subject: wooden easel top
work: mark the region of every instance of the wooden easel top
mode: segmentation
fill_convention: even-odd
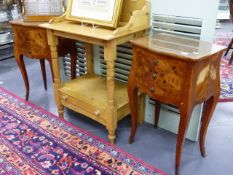
[[[119,27],[115,28],[117,29],[105,28],[100,26],[94,27],[91,25],[86,26],[74,21],[70,21],[66,19],[66,14],[63,15],[57,18],[52,19],[49,23],[44,24],[40,25],[42,27],[54,31],[55,35],[56,35],[60,36],[63,31],[67,38],[69,34],[74,35],[82,36],[88,38],[97,39],[107,41],[111,40],[139,32],[144,30],[148,30],[150,27],[150,0],[124,0],[123,3],[122,15],[120,17]]]
[[[115,33],[114,34],[115,30],[113,30],[102,28],[93,28],[89,26],[83,26],[70,21],[62,21],[64,22],[49,24],[50,23],[45,23],[39,26],[56,31],[72,34],[81,36],[99,39],[109,41],[129,34],[136,33],[136,32],[149,29],[149,26],[146,26],[132,30],[129,30],[125,32]]]

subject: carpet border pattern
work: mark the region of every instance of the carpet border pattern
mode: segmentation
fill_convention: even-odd
[[[0,87],[0,105],[1,103],[0,109],[10,109],[14,104],[14,108],[22,108],[23,110],[17,114],[17,113],[13,114],[16,115],[25,114],[24,119],[29,121],[30,116],[34,116],[32,122],[38,122],[42,120],[45,120],[52,124],[61,128],[66,132],[72,135],[77,137],[92,147],[101,151],[110,156],[114,159],[121,162],[126,166],[133,169],[128,172],[133,172],[132,175],[146,174],[150,175],[165,175],[167,174],[158,169],[147,164],[141,160],[121,150],[115,146],[98,137],[93,135],[82,129],[76,126],[75,126],[61,118],[60,118],[38,106],[26,101],[10,92]],[[0,154],[0,171],[4,172],[3,165],[7,166],[8,162],[2,159],[1,158],[2,155]],[[100,165],[107,170],[105,173],[109,174],[111,171],[111,167],[103,167],[107,164]],[[47,174],[42,170],[37,168],[37,172],[40,172],[40,174]],[[112,171],[112,174],[123,174],[125,173],[120,173],[116,171]],[[19,174],[21,173],[15,172],[10,174]],[[78,149],[73,148],[74,153]],[[5,140],[1,139],[0,144]],[[46,129],[44,128],[36,127],[39,129]],[[29,170],[29,174],[33,174]],[[29,117],[28,112],[31,112]],[[2,139],[2,132],[0,132]],[[37,166],[34,164],[33,168]],[[20,152],[17,153],[20,154]]]

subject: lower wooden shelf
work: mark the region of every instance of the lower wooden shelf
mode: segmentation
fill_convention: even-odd
[[[95,75],[86,75],[70,81],[64,84],[59,90],[62,105],[87,116],[99,122],[104,125],[108,124],[109,118],[107,111],[108,108],[107,85],[106,77]],[[128,96],[127,91],[127,84],[115,80],[115,99],[114,97],[115,108],[117,111],[117,121],[118,121],[126,116],[130,113],[129,106]]]

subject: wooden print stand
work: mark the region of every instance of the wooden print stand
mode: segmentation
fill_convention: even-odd
[[[127,85],[124,83],[116,81],[114,76],[115,72],[115,63],[117,52],[117,45],[125,43],[133,39],[147,34],[150,25],[149,21],[150,15],[150,1],[142,0],[133,1],[131,0],[124,0],[119,24],[116,30],[101,27],[95,28],[88,26],[84,26],[79,23],[66,20],[66,15],[54,19],[48,24],[40,25],[47,29],[48,41],[50,47],[52,58],[52,62],[54,73],[54,81],[55,100],[58,108],[59,116],[63,118],[64,106],[71,109],[97,121],[107,127],[109,142],[114,143],[116,136],[115,131],[117,127],[117,122],[126,116],[130,113],[129,102],[127,92]],[[69,82],[62,84],[61,79],[57,46],[58,42],[58,37],[74,39],[75,40],[79,40],[85,43],[88,69],[87,75],[78,78]],[[93,57],[92,48],[93,44],[103,46],[104,50],[104,60],[106,61],[107,71],[107,77],[104,77],[94,74],[93,67]],[[144,117],[144,95],[140,95],[141,108],[139,116]]]

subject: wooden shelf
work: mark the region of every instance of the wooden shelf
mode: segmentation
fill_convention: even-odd
[[[86,75],[79,78],[70,81],[64,84],[59,90],[61,94],[62,98],[62,104],[67,107],[76,108],[72,110],[79,109],[80,113],[87,115],[91,115],[93,119],[100,118],[102,117],[108,107],[107,90],[107,82],[106,77],[95,75]],[[116,109],[123,112],[128,106],[127,84],[115,80],[115,97],[114,99]],[[120,112],[118,116],[118,120],[120,120],[122,113]],[[73,104],[70,107],[70,103]],[[104,116],[103,119],[104,121]]]

